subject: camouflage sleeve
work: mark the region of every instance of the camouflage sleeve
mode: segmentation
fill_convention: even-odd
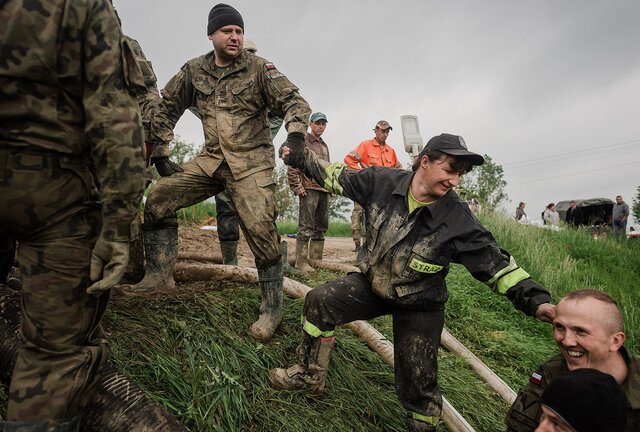
[[[156,108],[151,124],[149,141],[154,144],[153,156],[169,156],[169,143],[174,139],[173,129],[185,110],[195,106],[195,102],[193,99],[194,90],[191,81],[189,67],[189,63],[186,63],[177,74],[172,77],[161,92],[162,97]]]
[[[285,75],[278,71],[272,63],[265,61],[258,64],[258,79],[268,105],[270,111],[282,118],[288,133],[298,132],[306,135],[311,110],[307,102],[299,93],[298,89]]]
[[[84,76],[83,103],[85,114],[85,130],[95,165],[95,173],[100,186],[100,199],[102,204],[103,224],[103,235],[106,239],[114,241],[128,241],[132,238],[131,225],[132,220],[137,213],[143,190],[143,177],[144,165],[141,123],[136,104],[126,85],[124,73],[124,59],[121,47],[121,32],[115,13],[108,2],[95,2],[87,25],[82,56]]]
[[[283,123],[283,119],[279,117],[271,112],[268,112],[268,116],[270,132],[272,140],[273,140],[278,133]]]

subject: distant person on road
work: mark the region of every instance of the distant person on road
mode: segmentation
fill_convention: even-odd
[[[298,350],[299,363],[287,369],[272,369],[268,377],[275,388],[286,390],[305,390],[314,393],[323,392],[331,352],[335,343],[334,332],[336,326],[358,320],[366,320],[392,314],[395,357],[396,394],[408,412],[407,426],[410,431],[435,431],[441,415],[442,399],[437,382],[437,358],[448,296],[446,281],[450,263],[461,263],[476,278],[511,301],[515,307],[527,314],[551,322],[555,309],[546,290],[533,280],[508,252],[500,249],[490,232],[484,228],[453,188],[459,184],[461,176],[484,162],[483,157],[468,150],[462,136],[442,134],[432,138],[418,156],[411,171],[377,166],[358,171],[350,170],[342,163],[328,164],[302,146],[283,152],[285,163],[298,167],[320,184],[359,203],[366,210],[366,236],[358,257],[359,270],[315,288],[306,295],[303,312],[303,338]]]
[[[556,207],[554,203],[549,203],[546,207],[545,211],[543,213],[543,220],[546,225],[559,226],[560,218],[559,214],[556,210]]]
[[[520,202],[515,212],[515,220],[521,222],[526,222],[527,220],[527,216],[525,210],[526,203],[522,202]]]
[[[610,375],[594,369],[585,368],[569,372],[553,381],[542,395],[541,402],[542,413],[540,423],[534,432],[624,432],[627,414],[627,398],[614,378]]]
[[[626,240],[626,229],[628,217],[630,212],[628,204],[624,202],[622,197],[619,194],[616,198],[616,202],[613,206],[612,212],[612,216],[613,232],[614,239]]]
[[[572,200],[568,209],[567,209],[565,221],[571,226],[575,228],[579,227],[579,226],[583,225],[584,221],[584,216],[582,210],[576,205],[576,201]]]
[[[375,135],[373,139],[366,140],[360,143],[357,147],[344,157],[344,162],[351,170],[360,170],[365,169],[371,166],[379,166],[400,168],[401,166],[395,151],[386,141],[390,132],[394,128],[385,120],[381,120],[376,123],[374,130]],[[361,244],[363,216],[363,208],[355,201],[351,217],[351,229],[355,247],[354,251],[359,251]]]
[[[542,413],[540,401],[543,393],[555,379],[577,369],[592,368],[612,375],[625,393],[629,402],[627,409],[627,425],[626,432],[640,432],[640,357],[629,352],[624,345],[625,338],[623,318],[616,303],[606,292],[590,289],[580,289],[570,293],[558,302],[554,321],[554,337],[560,353],[543,363],[531,376],[527,385],[521,389],[506,418],[506,422],[509,432],[533,432],[538,424]]]
[[[313,270],[308,261],[317,262],[322,260],[324,245],[324,237],[329,225],[329,193],[320,185],[296,168],[288,167],[288,183],[292,191],[299,199],[299,209],[298,228],[296,246],[296,261],[295,268],[303,272],[308,272]],[[310,118],[310,130],[305,137],[305,145],[322,160],[329,161],[329,148],[322,138],[328,122],[326,115],[321,112],[314,112]]]

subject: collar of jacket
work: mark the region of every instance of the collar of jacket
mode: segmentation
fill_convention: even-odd
[[[428,206],[421,207],[421,209],[425,209],[429,214],[433,215],[433,212],[439,208],[445,206],[452,201],[459,200],[459,197],[455,191],[450,190],[444,195]],[[397,184],[391,194],[403,196],[408,209],[407,197],[409,188],[412,180],[416,173],[412,171],[411,175],[404,176]]]
[[[205,60],[202,64],[202,69],[211,75],[219,79],[223,78],[244,69],[248,68],[250,61],[243,51],[234,59],[233,63],[224,69],[225,74],[221,75],[219,73],[219,68],[216,72],[215,62],[215,51],[212,50],[205,55]]]

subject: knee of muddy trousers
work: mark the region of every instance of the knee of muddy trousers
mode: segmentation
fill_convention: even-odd
[[[138,284],[124,286],[125,291],[139,293],[160,290],[171,290],[175,288],[175,282],[173,278],[173,271],[177,259],[178,237],[178,232],[177,227],[165,227],[161,228],[147,229],[143,228],[143,233],[145,252],[145,272],[144,277]]]
[[[303,273],[307,273],[315,270],[308,264],[309,246],[309,240],[297,240],[296,245],[296,261],[295,268]]]
[[[325,239],[311,239],[309,249],[309,260],[312,263],[322,261],[325,242]]]
[[[80,432],[80,424],[79,419],[76,417],[70,419],[60,420],[38,421],[0,421],[0,431],[3,432]]]
[[[238,241],[220,241],[220,246],[223,260],[223,264],[228,265],[238,265],[237,255],[237,251]]]
[[[288,249],[287,242],[283,240],[279,244],[279,252],[282,259],[283,270],[284,274],[299,274],[300,272],[289,264],[288,259]]]
[[[299,363],[292,366],[286,369],[282,368],[273,369],[269,371],[269,380],[274,388],[282,390],[306,390],[312,394],[320,394],[325,390],[326,379],[331,352],[335,345],[335,339],[333,336],[329,337],[314,337],[304,332],[302,342],[298,349]]]
[[[281,323],[283,315],[283,270],[281,258],[277,263],[257,269],[261,291],[260,317],[249,329],[249,334],[256,339],[263,342],[269,341]]]

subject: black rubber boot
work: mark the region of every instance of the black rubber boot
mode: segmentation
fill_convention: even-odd
[[[283,273],[288,275],[295,274],[299,274],[300,272],[289,264],[288,259],[288,247],[286,241],[281,241],[279,245],[279,251],[282,258],[283,268]]]
[[[134,293],[140,293],[161,290],[170,290],[175,288],[175,282],[173,278],[173,270],[177,259],[178,233],[176,227],[165,228],[149,230],[144,230],[143,234],[144,238],[145,254],[146,259],[145,268],[145,275],[141,282],[134,285],[127,285],[123,286],[123,290]]]
[[[296,261],[295,268],[303,273],[309,273],[315,270],[308,264],[309,241],[297,240],[296,245]]]
[[[250,327],[249,334],[256,339],[263,342],[270,340],[282,321],[283,313],[282,309],[283,305],[283,273],[282,260],[280,259],[277,263],[269,266],[257,269],[261,291],[262,300],[261,302],[259,319]]]
[[[407,419],[407,428],[408,432],[436,432],[437,426],[432,424],[414,419],[410,415]]]
[[[237,251],[238,241],[220,241],[220,247],[222,255],[224,265],[232,265],[237,266],[238,264],[237,255]]]
[[[311,394],[319,394],[324,391],[330,356],[335,344],[335,337],[320,337],[316,338],[303,331],[303,339],[298,349],[299,363],[292,366],[286,369],[282,368],[271,369],[269,372],[269,379],[273,387],[280,390],[306,390]]]

